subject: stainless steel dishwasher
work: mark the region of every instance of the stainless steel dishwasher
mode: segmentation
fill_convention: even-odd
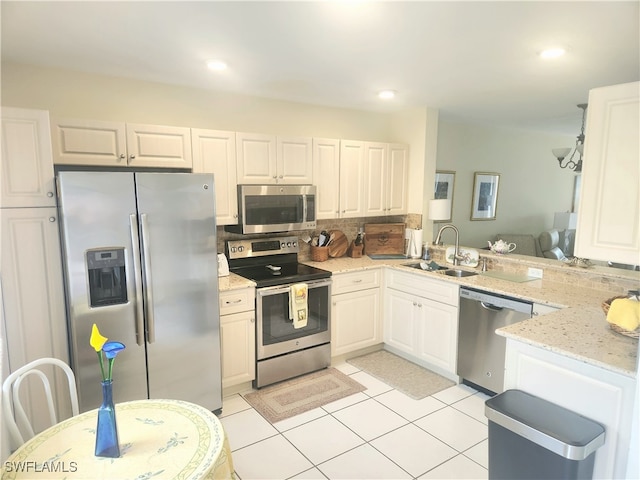
[[[480,388],[490,393],[503,393],[506,339],[496,334],[494,330],[532,317],[533,303],[505,296],[467,288],[461,288],[460,292],[457,373],[462,379],[464,383]]]

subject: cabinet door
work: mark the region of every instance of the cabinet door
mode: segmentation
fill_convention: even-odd
[[[387,172],[386,187],[386,215],[393,215],[406,214],[408,209],[407,206],[407,189],[409,165],[409,150],[407,145],[397,144],[390,144],[388,150]]]
[[[417,350],[419,358],[450,373],[455,374],[456,370],[458,321],[458,311],[457,307],[452,306],[418,297],[417,302],[418,343]]]
[[[237,224],[238,220],[237,186],[236,179],[236,157],[235,132],[192,129],[193,173],[214,173],[215,192],[216,224],[221,225]]]
[[[640,164],[640,82],[590,90],[582,179],[574,255],[593,259],[637,265],[640,261]]]
[[[69,363],[65,308],[57,213],[55,207],[42,208],[26,208],[6,209],[2,210],[1,275],[7,348],[9,363],[7,371],[12,371],[33,360],[44,357],[55,357]],[[27,407],[29,415],[33,414],[37,428],[41,430],[48,422],[46,411],[43,407],[45,400],[40,389],[27,389]],[[68,398],[68,389],[63,388],[67,379],[57,378],[55,384],[61,401],[59,418],[66,418],[71,415]]]
[[[330,219],[339,218],[340,214],[340,184],[338,180],[340,176],[340,141],[336,139],[313,138],[313,165],[314,179],[317,189],[317,219]]]
[[[384,308],[384,343],[410,355],[417,356],[417,339],[418,325],[416,319],[417,301],[415,296],[391,289],[387,289],[385,297]]]
[[[361,217],[365,216],[366,209],[365,196],[365,173],[364,142],[342,140],[340,147],[340,217],[344,218]]]
[[[378,143],[366,142],[364,146],[365,176],[365,207],[367,216],[379,216],[386,215],[386,186],[389,179],[387,173],[387,158],[388,146],[384,143]]]
[[[253,311],[220,316],[222,383],[223,388],[254,380],[255,376],[255,315]]]
[[[380,319],[380,288],[374,288],[338,295],[332,295],[331,346],[332,356],[340,355],[380,343],[382,342]]]
[[[191,136],[189,128],[165,126],[136,124],[126,124],[128,160],[129,166],[178,168],[192,169]]]
[[[10,108],[2,107],[2,130],[1,207],[52,207],[56,205],[49,119],[49,115],[47,111]]]
[[[52,141],[53,145],[53,160],[55,164],[102,166],[127,166],[126,131],[124,122],[112,122],[77,119],[54,120]]]
[[[237,159],[237,184],[271,184],[276,183],[277,179],[276,160],[276,137],[269,135],[246,133],[236,133]]]
[[[311,185],[313,181],[312,142],[311,138],[305,137],[277,137],[276,165],[277,179],[277,184],[294,184],[301,185],[306,184]]]

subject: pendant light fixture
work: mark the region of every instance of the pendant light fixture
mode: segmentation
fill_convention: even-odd
[[[576,106],[582,110],[582,125],[580,134],[577,136],[576,145],[572,153],[571,148],[558,148],[552,149],[552,153],[558,160],[560,168],[568,168],[575,171],[576,173],[580,173],[582,168],[585,135],[584,135],[586,115],[587,104],[579,104]],[[569,157],[567,161],[563,166],[563,162],[568,155]],[[579,156],[574,160],[575,155]]]

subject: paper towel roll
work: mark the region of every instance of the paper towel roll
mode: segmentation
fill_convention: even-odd
[[[406,256],[412,258],[420,258],[422,254],[422,229],[408,229],[409,233]]]

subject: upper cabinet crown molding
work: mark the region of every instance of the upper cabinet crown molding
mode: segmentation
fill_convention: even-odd
[[[49,116],[47,111],[16,108],[2,107],[2,147],[1,190],[0,207],[7,208],[14,207],[52,207],[56,205]]]
[[[637,265],[640,261],[640,82],[635,82],[590,90],[589,97],[581,191],[576,232],[575,253],[579,257]]]
[[[250,133],[236,133],[237,155],[237,184],[313,184],[312,139],[307,137],[284,137],[271,135]]]
[[[127,166],[181,168],[190,169],[192,165],[190,128],[177,127],[77,119],[60,119],[54,121],[52,139],[53,143],[54,163],[59,164],[102,166]]]

